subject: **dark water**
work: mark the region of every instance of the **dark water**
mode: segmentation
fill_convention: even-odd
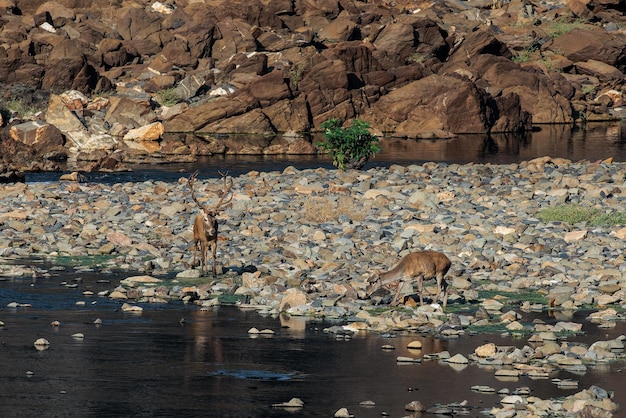
[[[479,383],[496,389],[530,387],[533,395],[542,398],[566,396],[593,385],[616,392],[616,401],[626,406],[623,363],[594,366],[581,376],[562,371],[552,377],[579,380],[579,389],[560,389],[548,379],[535,381],[524,377],[513,380],[496,380],[493,370],[473,365],[457,368],[430,359],[418,364],[398,365],[396,356],[418,357],[443,350],[466,356],[484,342],[523,347],[526,339],[506,339],[496,335],[465,336],[457,340],[446,340],[412,334],[398,335],[387,338],[375,333],[362,333],[349,340],[338,340],[323,331],[325,327],[344,323],[311,321],[300,318],[264,317],[255,312],[226,306],[204,311],[177,302],[155,305],[144,304],[142,314],[123,313],[120,308],[121,303],[97,296],[86,297],[82,292],[111,289],[127,275],[116,274],[78,273],[67,271],[42,279],[3,279],[0,283],[0,318],[6,325],[0,331],[0,417],[46,416],[54,417],[332,417],[339,408],[345,407],[357,417],[406,416],[404,406],[415,399],[427,406],[467,401],[472,417],[482,416],[482,411],[498,405],[499,395],[474,393],[470,387]],[[588,342],[615,337],[626,331],[624,323],[611,330],[603,330],[585,322],[586,335],[568,339]],[[525,316],[526,323],[538,318],[550,323],[560,320],[584,321],[584,316],[568,318],[539,313]],[[271,407],[294,397],[304,400],[305,408],[293,410]],[[252,327],[275,330],[274,336],[251,337],[247,331]],[[37,351],[32,343],[41,336],[51,343],[49,350]],[[407,350],[406,345],[417,338],[425,345],[421,351]],[[7,304],[15,301],[33,306],[28,308],[8,309]],[[358,406],[364,400],[375,401],[375,407]],[[383,343],[392,345],[397,349],[390,351],[381,350]],[[62,323],[57,328],[49,324],[56,319]],[[84,333],[84,339],[72,338],[75,333]],[[64,284],[79,284],[70,289]],[[93,324],[98,317],[103,325]]]
[[[585,129],[563,125],[548,125],[540,127],[540,131],[517,135],[463,135],[453,139],[437,140],[414,140],[385,138],[382,142],[383,150],[372,159],[365,168],[384,166],[419,164],[430,161],[452,163],[481,163],[504,164],[525,161],[538,157],[546,156],[567,158],[576,161],[583,160],[594,161],[609,158],[622,162],[626,161],[626,121],[619,122],[587,124]],[[226,172],[234,176],[254,170],[259,171],[281,171],[289,165],[301,169],[322,167],[332,168],[331,162],[324,156],[289,155],[267,156],[248,156],[220,155],[199,159],[195,164],[147,164],[134,166],[132,172],[103,173],[87,173],[88,181],[109,183],[113,182],[142,181],[157,179],[165,181],[176,181],[184,173],[200,170],[199,178],[216,177],[219,172]],[[59,173],[34,173],[27,175],[27,181],[57,181]]]

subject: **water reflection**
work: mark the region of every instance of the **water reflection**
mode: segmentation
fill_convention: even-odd
[[[439,140],[383,139],[383,150],[370,161],[365,168],[380,166],[419,164],[430,161],[453,163],[482,163],[503,164],[520,162],[543,156],[560,157],[576,161],[585,160],[592,161],[610,158],[622,162],[626,162],[626,122],[589,123],[584,128],[565,125],[541,125],[538,131],[521,134],[471,135],[462,135],[456,138]],[[169,164],[145,164],[133,166],[133,172],[99,173],[87,173],[88,181],[107,183],[117,182],[159,180],[176,182],[182,174],[200,170],[200,177],[218,177],[220,172],[228,172],[234,176],[253,171],[281,171],[288,166],[304,169],[321,167],[332,168],[330,160],[324,156],[300,155],[221,155],[201,158],[193,163]],[[57,181],[59,173],[29,173],[26,177],[27,181]],[[315,137],[314,142],[323,139]]]
[[[431,161],[461,163],[492,163],[497,164],[518,162],[544,156],[561,157],[575,161],[584,160],[593,161],[612,157],[616,161],[626,161],[626,135],[624,131],[625,122],[612,122],[610,123],[590,123],[584,128],[566,125],[541,125],[537,131],[520,134],[464,135],[452,139],[442,140],[416,140],[384,139],[384,150],[374,159],[380,163],[394,161],[399,163]]]

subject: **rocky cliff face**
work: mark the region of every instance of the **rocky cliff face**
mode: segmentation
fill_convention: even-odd
[[[623,117],[624,72],[626,68],[625,1],[583,1],[494,0],[376,1],[326,0],[170,0],[166,1],[122,0],[66,0],[52,1],[0,0],[0,69],[3,149],[13,149],[11,156],[38,153],[43,159],[37,166],[45,169],[49,162],[70,157],[102,164],[112,153],[176,155],[178,159],[219,152],[313,153],[316,149],[297,134],[314,131],[330,117],[367,120],[377,133],[401,137],[447,137],[461,133],[511,132],[531,129],[531,125]],[[218,135],[235,133],[288,134],[273,142],[246,144],[225,141]],[[9,104],[18,101],[23,105],[42,108],[44,112],[26,119],[24,114],[11,112]]]

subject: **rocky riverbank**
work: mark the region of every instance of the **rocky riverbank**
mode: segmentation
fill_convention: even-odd
[[[234,179],[232,204],[221,213],[218,252],[219,278],[213,283],[194,288],[195,299],[206,300],[216,293],[232,291],[250,297],[249,303],[288,310],[293,313],[338,316],[356,314],[361,308],[364,287],[373,270],[388,270],[406,253],[427,249],[442,251],[452,259],[452,268],[447,278],[451,285],[450,304],[476,303],[481,291],[508,293],[533,292],[543,296],[552,308],[573,309],[588,305],[619,306],[626,302],[623,284],[624,276],[623,252],[626,230],[623,226],[591,227],[584,224],[545,223],[536,218],[543,209],[571,204],[600,209],[606,213],[622,213],[626,185],[624,163],[598,162],[574,162],[546,157],[515,165],[431,164],[344,172],[322,169],[300,171],[292,168],[270,173],[250,172]],[[69,181],[3,185],[0,248],[3,258],[75,258],[88,264],[101,262],[104,267],[144,273],[159,277],[175,275],[181,281],[200,281],[200,270],[191,268],[192,222],[198,208],[191,198],[186,176],[175,183],[149,182],[106,185]],[[221,192],[221,179],[198,181],[195,190],[201,202],[212,206]],[[319,303],[322,298],[333,303]]]
[[[555,342],[559,336],[580,332],[581,324],[565,319],[554,324],[524,322],[524,312],[555,308],[567,318],[580,308],[592,309],[591,320],[608,329],[625,318],[621,312],[626,303],[624,251],[625,226],[597,226],[539,221],[540,211],[572,203],[610,213],[622,213],[626,195],[626,163],[574,162],[546,157],[514,165],[466,165],[428,164],[344,172],[322,169],[300,171],[292,168],[270,173],[253,172],[234,178],[232,205],[219,216],[218,278],[200,277],[200,270],[191,268],[192,221],[198,209],[190,197],[186,176],[177,183],[147,182],[106,185],[71,182],[1,184],[0,245],[1,259],[39,258],[126,273],[118,286],[97,296],[118,299],[124,310],[141,310],[141,304],[182,300],[205,310],[228,299],[265,312],[347,319],[346,326],[326,330],[343,339],[363,328],[383,332],[411,331],[455,338],[480,329],[530,335],[527,349],[487,346],[462,357],[440,358],[451,363],[475,362],[497,366],[498,373],[549,377],[554,368],[581,371],[590,363],[623,360],[623,337],[587,346]],[[410,296],[402,309],[386,309],[391,296],[381,291],[368,300],[363,291],[373,270],[388,270],[406,253],[426,249],[443,251],[453,262],[447,277],[452,289],[446,313],[437,304],[417,307]],[[210,205],[217,201],[222,185],[220,179],[195,182],[198,199]],[[46,271],[11,264],[0,265],[2,276],[45,276]],[[607,397],[597,398],[584,404],[610,412],[614,406]],[[426,283],[426,296],[434,294],[434,283]]]

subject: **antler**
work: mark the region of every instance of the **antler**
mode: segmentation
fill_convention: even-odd
[[[211,212],[202,204],[199,201],[196,197],[194,192],[193,183],[196,179],[199,173],[200,172],[196,171],[189,177],[188,182],[191,192],[191,196],[194,201],[205,213],[210,214]]]
[[[222,194],[218,202],[215,206],[211,212],[215,216],[232,201],[233,195],[231,191],[233,185],[233,181],[231,177],[230,183],[227,187],[227,173],[219,172],[223,179],[223,189]],[[225,197],[230,193],[228,200],[224,201]]]

